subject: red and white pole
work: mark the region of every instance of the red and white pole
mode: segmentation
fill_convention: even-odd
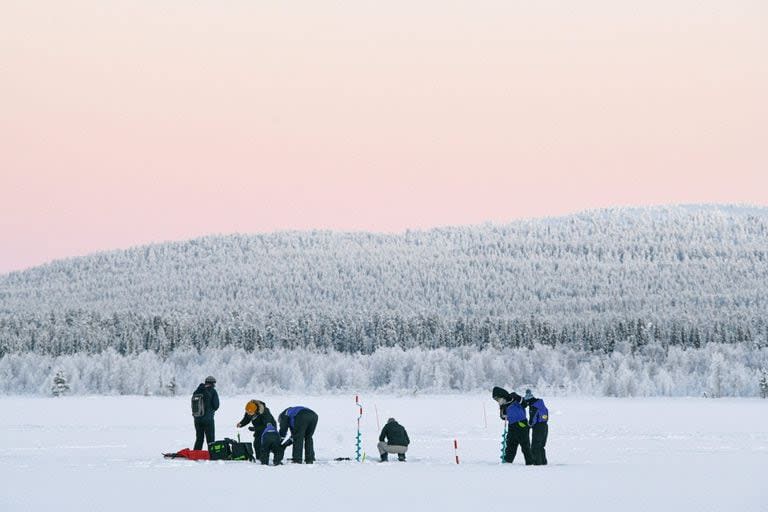
[[[458,440],[454,439],[454,444],[455,460],[456,464],[459,464],[458,445],[457,441]]]

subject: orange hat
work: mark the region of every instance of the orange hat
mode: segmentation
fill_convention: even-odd
[[[256,414],[257,410],[257,404],[255,400],[251,400],[245,405],[245,410],[248,415],[252,415]]]

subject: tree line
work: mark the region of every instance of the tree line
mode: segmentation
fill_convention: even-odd
[[[113,350],[121,355],[137,354],[146,351],[167,355],[178,349],[202,350],[231,347],[251,352],[259,350],[304,348],[345,353],[371,354],[384,347],[417,348],[447,348],[472,347],[477,349],[532,348],[538,345],[561,347],[593,353],[611,354],[619,344],[627,345],[633,352],[646,346],[696,348],[712,343],[744,345],[757,348],[768,346],[768,322],[760,318],[744,323],[713,322],[703,325],[673,321],[653,321],[641,319],[620,320],[610,323],[582,323],[560,326],[532,317],[527,319],[481,318],[470,317],[447,319],[436,315],[408,317],[385,315],[329,317],[325,316],[299,317],[268,315],[265,321],[256,323],[242,319],[235,313],[226,318],[144,316],[133,313],[115,313],[106,317],[98,313],[83,311],[69,311],[63,314],[50,313],[44,316],[24,315],[0,319],[0,355],[29,352],[57,356],[81,352],[92,353]]]
[[[311,348],[323,351],[369,354],[386,347],[509,348],[558,345],[593,353],[611,353],[620,342],[634,349],[647,345],[697,348],[712,343],[764,346],[767,335],[765,313],[768,303],[768,208],[702,207],[603,210],[553,219],[531,219],[503,225],[445,228],[396,234],[309,232],[216,236],[175,243],[158,244],[70,259],[0,276],[0,355],[27,352],[55,355],[113,350],[122,355],[151,352],[163,355],[177,350],[233,347],[245,350]]]

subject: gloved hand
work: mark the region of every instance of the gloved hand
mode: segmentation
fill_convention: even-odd
[[[248,430],[256,432],[255,431],[255,427],[251,426],[247,428],[249,429]]]

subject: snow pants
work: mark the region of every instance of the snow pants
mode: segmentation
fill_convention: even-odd
[[[407,452],[408,446],[402,445],[397,445],[389,444],[385,442],[378,442],[377,447],[381,456],[385,453],[398,454],[404,454]]]
[[[318,419],[318,415],[313,411],[309,409],[304,409],[297,414],[294,420],[294,424],[291,429],[291,433],[293,442],[292,451],[292,459],[294,463],[302,463],[302,451],[304,461],[308,464],[314,463],[315,459],[315,455],[313,441],[313,435],[317,425]]]
[[[546,451],[545,448],[548,435],[548,423],[537,423],[531,428],[532,432],[531,451],[534,465],[547,465]]]
[[[254,457],[257,461],[261,459],[261,454],[262,446],[261,439],[264,428],[254,431],[254,438],[253,443],[254,453]]]
[[[268,433],[260,440],[260,455],[257,457],[263,465],[269,465],[269,458],[270,452],[273,456],[273,465],[281,465],[284,452],[284,449],[281,445],[280,438],[277,433]]]
[[[508,424],[506,443],[506,448],[504,462],[508,463],[512,463],[517,453],[518,445],[523,454],[526,465],[533,465],[529,435],[529,428],[527,424],[518,422]]]
[[[204,437],[206,441],[206,445],[213,442],[215,439],[215,424],[213,418],[208,419],[206,418],[194,418],[194,423],[196,434],[196,438],[194,446],[194,450],[202,450]]]

